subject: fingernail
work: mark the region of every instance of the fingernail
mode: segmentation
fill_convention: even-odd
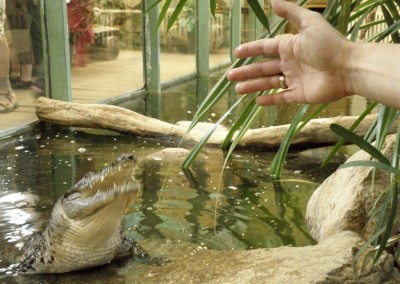
[[[240,94],[241,92],[241,85],[239,82],[237,85],[236,83],[235,90],[236,92]]]
[[[239,46],[235,48],[235,51],[241,51],[243,49],[243,45],[239,45]]]

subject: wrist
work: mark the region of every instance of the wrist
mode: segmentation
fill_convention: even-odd
[[[344,86],[346,96],[350,96],[357,93],[357,78],[359,71],[358,67],[360,66],[359,64],[361,49],[362,49],[361,45],[363,44],[349,41],[346,41],[344,48],[342,68],[342,78]]]

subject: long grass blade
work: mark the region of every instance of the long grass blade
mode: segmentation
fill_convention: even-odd
[[[348,28],[350,15],[351,11],[351,1],[345,0],[340,0],[342,8],[339,14],[338,23],[336,27],[338,31],[342,33],[344,36],[346,33]]]
[[[364,21],[368,16],[369,14],[373,9],[372,6],[371,8],[367,10],[367,12],[362,15],[358,20],[357,22],[352,29],[351,33],[351,37],[350,39],[355,42],[358,38],[360,30]]]
[[[297,129],[296,132],[296,134],[305,126],[309,123],[308,122],[315,118],[320,112],[327,108],[329,104],[324,104],[320,105],[310,114],[305,118]]]
[[[377,33],[366,40],[369,42],[375,41],[376,42],[380,42],[387,37],[394,33],[398,32],[398,31],[400,28],[400,21],[394,23],[386,29],[382,31]]]
[[[197,110],[193,118],[190,126],[188,132],[199,122],[218,101],[224,97],[227,90],[234,84],[227,79],[227,74],[230,69],[238,67],[253,62],[256,58],[248,58],[246,59],[239,59],[235,61],[232,65],[218,81],[214,86],[200,105]]]
[[[391,185],[391,209],[390,207],[389,215],[386,221],[386,224],[384,232],[382,238],[379,243],[379,248],[375,256],[374,261],[375,262],[377,261],[382,254],[386,247],[387,242],[390,237],[396,216],[397,211],[398,197],[397,181],[394,181]]]
[[[364,119],[366,116],[370,114],[372,110],[376,107],[378,103],[374,102],[376,103],[371,103],[363,113],[359,115],[359,116],[348,129],[351,131],[355,130]],[[344,144],[345,140],[341,137],[331,150],[328,155],[323,162],[321,166],[322,167],[326,167],[330,162],[342,145]]]
[[[377,145],[376,148],[381,149],[386,138],[390,131],[390,130],[395,122],[395,118],[397,117],[397,110],[384,106],[383,105],[380,109],[377,119],[376,133],[376,137],[375,137]]]
[[[251,126],[262,110],[262,107],[256,105],[255,100],[254,98],[248,105],[248,109],[250,110],[248,117],[244,118],[244,122],[240,125],[240,128],[233,140],[231,142],[230,148],[228,152],[228,157],[233,151],[236,147],[240,140]]]
[[[353,263],[353,267],[354,267],[358,266],[356,264],[359,260],[360,262],[360,257],[368,250],[370,245],[374,243],[384,231],[382,228],[381,230],[377,231],[374,235],[363,244],[355,255],[354,258]],[[361,271],[359,271],[359,273],[362,272],[363,268],[366,266],[365,262],[370,260],[365,258],[364,257]]]
[[[392,2],[388,1],[387,2],[386,4],[388,8],[387,9],[385,5],[382,5],[382,10],[385,20],[386,21],[388,26],[391,26],[397,22],[398,22],[399,18],[399,15],[397,9],[393,6],[389,4]],[[400,37],[399,33],[392,33],[391,36],[394,43],[399,43],[400,41]],[[389,10],[390,8],[390,12]]]
[[[187,0],[180,0],[180,1],[177,5],[168,22],[167,28],[167,32],[171,29],[174,24],[182,11],[187,2]]]
[[[183,162],[182,161],[181,167],[184,168],[188,168],[190,165],[198,155],[211,136],[212,134],[218,126],[219,125],[229,116],[230,112],[240,104],[244,98],[245,97],[242,97],[234,103],[228,111],[223,114],[215,124],[204,136],[201,140],[201,141],[197,143]]]
[[[340,166],[339,169],[347,168],[352,167],[371,167],[377,169],[386,171],[390,172],[394,174],[400,174],[400,170],[390,165],[385,164],[377,161],[350,161],[352,162],[347,162]]]
[[[149,13],[147,12],[156,6],[160,3],[162,2],[162,0],[158,0],[151,5],[151,6],[146,9],[145,13]]]
[[[169,8],[171,4],[172,0],[166,0],[166,1],[162,7],[162,8],[159,15],[157,23],[157,28],[159,28],[162,23]]]
[[[270,35],[270,28],[268,19],[263,9],[260,4],[257,0],[247,0],[247,2],[260,22],[267,30]]]
[[[250,116],[251,116],[256,105],[255,103],[255,99],[252,99],[247,105],[246,107],[239,117],[232,126],[224,141],[222,145],[222,149],[227,149],[227,147],[231,144],[232,140],[232,139],[236,133],[242,126],[249,117]],[[263,93],[262,91],[261,94]]]
[[[214,18],[216,14],[217,3],[217,0],[210,0],[210,11],[213,16]]]
[[[380,162],[390,165],[390,163],[386,157],[377,149],[369,143],[364,140],[364,139],[359,137],[352,132],[341,126],[336,124],[331,124],[333,125],[330,125],[331,130],[348,141],[358,146]]]
[[[310,105],[303,104],[298,111],[293,119],[285,136],[271,164],[271,174],[272,178],[276,179],[280,178],[281,174],[284,164],[291,142],[297,131],[297,129],[307,110]]]

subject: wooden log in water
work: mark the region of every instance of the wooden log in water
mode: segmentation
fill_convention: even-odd
[[[187,134],[185,127],[165,122],[160,120],[145,116],[130,110],[116,106],[99,104],[82,104],[59,101],[41,97],[36,101],[36,114],[40,120],[52,123],[69,126],[93,128],[106,129],[141,136],[145,136],[160,137],[168,139],[175,138],[183,138],[187,142],[199,142],[208,130],[200,129],[196,129]],[[347,128],[359,117],[356,116],[341,116],[343,117],[325,118],[311,120],[293,139],[292,145],[304,148],[315,146],[333,144],[337,142],[339,137],[330,130],[329,125],[335,123]],[[290,125],[282,125],[263,128],[253,129],[249,130],[237,146],[248,147],[276,148],[280,145]],[[368,115],[354,132],[360,136],[365,134],[375,119],[377,115]],[[221,145],[227,135],[227,131],[217,131],[211,137],[208,142],[209,145]]]
[[[148,117],[127,109],[111,105],[99,104],[80,104],[61,101],[41,97],[36,100],[36,114],[40,120],[60,125],[91,128],[106,129],[124,133],[128,133],[140,136],[161,136],[182,137],[185,133],[185,129],[176,125],[164,122],[160,120]]]

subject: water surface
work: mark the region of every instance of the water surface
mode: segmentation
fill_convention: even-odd
[[[142,192],[125,216],[127,234],[141,243],[153,257],[167,258],[176,261],[184,261],[185,256],[202,249],[223,250],[240,250],[275,247],[284,245],[301,246],[314,244],[304,223],[305,208],[309,197],[327,174],[319,170],[319,161],[294,155],[289,159],[281,183],[274,183],[268,175],[268,167],[274,153],[237,150],[220,176],[224,159],[222,152],[217,148],[207,148],[188,171],[183,171],[179,166],[179,161],[171,162],[157,158],[145,158],[171,146],[170,142],[146,139],[103,131],[61,130],[39,129],[27,135],[0,141],[0,248],[0,283],[31,283],[32,279],[41,283],[101,283],[112,281],[116,283],[145,283],[158,268],[135,260],[114,262],[109,265],[81,272],[74,272],[63,275],[14,276],[11,269],[16,262],[22,245],[32,233],[43,228],[46,224],[53,205],[58,197],[89,171],[99,171],[123,153],[132,153],[140,159],[138,178],[142,184]]]

